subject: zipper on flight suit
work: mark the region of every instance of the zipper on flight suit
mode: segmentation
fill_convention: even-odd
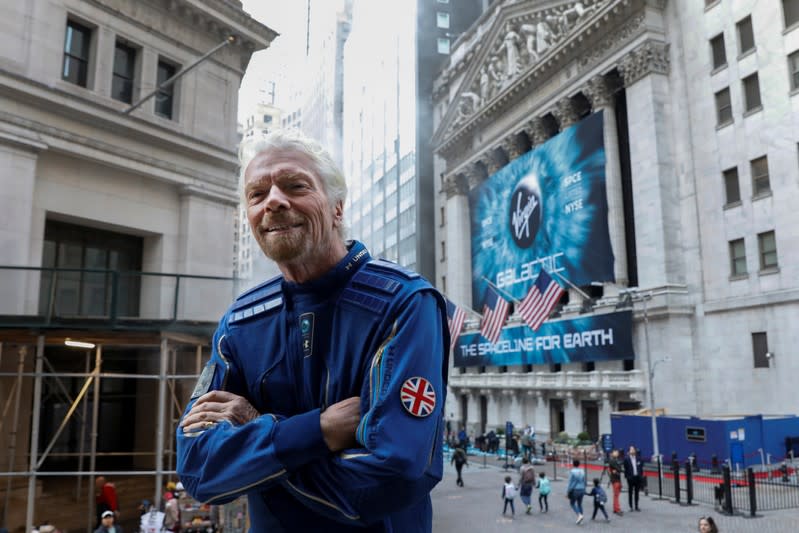
[[[397,328],[396,320],[389,335],[381,344],[374,355],[370,366],[369,381],[369,403],[367,407],[367,411],[360,423],[358,430],[359,440],[364,447],[367,447],[366,438],[366,430],[369,415],[368,410],[377,403],[382,386],[383,376],[382,370],[383,354],[387,346],[396,334]]]

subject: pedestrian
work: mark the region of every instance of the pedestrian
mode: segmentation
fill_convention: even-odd
[[[567,495],[572,509],[577,516],[576,523],[581,524],[584,518],[582,504],[582,500],[585,494],[586,486],[585,472],[580,467],[580,461],[576,458],[573,462],[573,467],[570,471],[567,488]]]
[[[468,466],[468,458],[466,453],[464,449],[458,446],[453,453],[451,460],[451,464],[454,463],[456,469],[457,475],[456,483],[459,487],[463,487],[464,483],[462,477],[462,470],[464,466]]]
[[[595,520],[598,511],[601,511],[605,518],[606,522],[609,522],[609,518],[604,506],[607,500],[607,494],[601,486],[599,478],[593,478],[593,487],[588,494],[593,497],[593,502],[594,506],[591,521]]]
[[[178,500],[174,493],[174,492],[167,491],[164,495],[165,500],[163,526],[167,532],[176,532],[180,531],[181,527],[180,512]]]
[[[619,451],[615,449],[611,452],[607,468],[609,476],[610,483],[612,487],[613,497],[613,513],[622,517],[623,513],[621,509],[620,498],[621,489],[622,485],[621,480],[621,475],[623,467],[619,459]]]
[[[109,482],[102,476],[98,476],[95,480],[96,523],[96,527],[100,526],[102,522],[102,517],[105,511],[112,511],[116,517],[119,511],[117,493],[114,484]]]
[[[701,533],[718,533],[719,531],[715,522],[713,518],[709,516],[704,517],[700,517],[698,524],[698,531]]]
[[[512,516],[515,516],[514,501],[517,490],[515,486],[512,482],[512,478],[510,476],[506,476],[504,479],[505,482],[503,486],[502,493],[502,497],[504,501],[503,512],[502,514],[505,515],[507,510],[508,506],[510,506]]]
[[[643,463],[635,446],[629,446],[628,454],[624,461],[624,471],[628,486],[628,501],[630,510],[640,511],[639,506],[639,495],[643,482]]]
[[[538,500],[540,508],[540,512],[544,513],[548,512],[548,496],[551,491],[550,480],[546,476],[545,472],[541,472],[539,475],[539,479],[536,485],[539,491],[539,496]]]
[[[530,425],[527,425],[523,431],[521,439],[522,451],[523,457],[528,458],[533,454],[533,448],[534,444],[531,433],[532,429]]]
[[[177,431],[177,472],[188,493],[195,499],[215,505],[246,494],[251,531],[344,531],[367,526],[391,531],[420,532],[432,530],[432,505],[429,493],[443,475],[443,443],[439,431],[445,399],[449,336],[445,302],[439,291],[421,276],[386,260],[373,260],[363,243],[344,239],[346,182],[331,155],[317,143],[298,132],[272,131],[243,152],[243,202],[252,233],[265,255],[275,261],[282,274],[243,293],[222,317],[213,339],[211,356],[195,386]]]
[[[101,515],[101,524],[95,529],[94,533],[123,533],[123,530],[121,526],[115,524],[115,518],[116,516],[114,512],[109,510],[105,510]]]
[[[523,457],[520,469],[519,489],[520,497],[526,507],[526,514],[531,514],[532,509],[531,498],[534,485],[536,481],[536,477],[534,468],[527,457]]]

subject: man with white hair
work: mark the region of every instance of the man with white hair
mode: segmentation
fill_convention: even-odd
[[[387,261],[373,260],[362,243],[344,240],[343,212],[347,185],[330,156],[318,144],[297,134],[273,132],[255,146],[253,159],[244,162],[244,198],[250,227],[263,252],[277,263],[282,275],[240,295],[223,317],[214,336],[212,356],[197,384],[178,430],[178,473],[188,493],[203,502],[223,503],[247,493],[252,531],[390,531],[417,532],[432,531],[432,509],[429,493],[442,477],[442,419],[449,342],[444,299],[422,276]]]

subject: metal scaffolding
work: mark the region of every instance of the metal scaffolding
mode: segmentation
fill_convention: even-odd
[[[39,332],[0,330],[0,370],[11,353],[16,349],[17,367],[15,372],[0,372],[0,399],[5,398],[0,421],[0,435],[7,431],[9,446],[7,466],[0,476],[6,478],[2,517],[2,526],[9,527],[9,512],[13,478],[27,478],[27,502],[25,518],[25,531],[31,531],[35,525],[37,483],[44,478],[69,476],[77,478],[76,499],[81,500],[83,481],[88,478],[85,494],[87,532],[94,528],[94,484],[96,476],[119,478],[137,476],[155,476],[151,500],[159,506],[166,476],[174,475],[174,434],[184,401],[179,395],[178,383],[183,380],[195,380],[200,372],[204,353],[209,344],[209,338],[172,332],[134,333],[129,332],[70,330]],[[99,420],[102,389],[101,383],[107,379],[157,380],[157,389],[153,452],[98,452]],[[103,349],[117,347],[158,350],[158,370],[157,374],[103,372]],[[40,453],[40,439],[43,383],[50,379],[60,398],[70,405],[55,431]],[[65,340],[81,338],[85,360],[84,372],[57,372],[47,357],[47,347],[63,346]],[[154,456],[152,468],[125,470],[97,469],[97,457],[115,455]],[[59,438],[72,419],[80,423],[80,440],[78,449],[65,454],[52,452]],[[26,414],[28,398],[30,407],[29,452],[26,471],[17,459],[21,416]],[[45,460],[56,455],[77,457],[78,469],[70,471],[44,470]],[[63,380],[84,379],[78,395],[73,398]],[[179,352],[185,354],[190,346],[193,352],[193,362],[184,357],[178,362]],[[35,347],[33,371],[24,371],[30,364],[31,347]],[[22,392],[30,378],[33,386],[27,397]],[[176,374],[180,367],[191,367],[191,373]],[[83,448],[87,430],[90,436],[88,452]],[[13,379],[9,391],[3,390],[9,378]],[[89,462],[88,470],[83,468],[86,457]],[[89,405],[91,403],[91,418],[87,420]],[[12,408],[13,412],[10,423],[7,415]],[[140,402],[138,393],[133,401]]]

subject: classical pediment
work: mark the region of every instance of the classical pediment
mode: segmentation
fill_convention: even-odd
[[[572,1],[566,0],[524,1],[510,1],[503,2],[492,15],[493,20],[481,39],[472,45],[473,49],[466,57],[472,64],[467,66],[463,81],[449,104],[448,109],[433,139],[434,146],[449,137],[477,114],[510,89],[517,80],[533,69],[543,60],[552,56],[564,40],[577,32],[603,11],[614,0],[594,0]],[[441,75],[447,77],[447,72]]]

